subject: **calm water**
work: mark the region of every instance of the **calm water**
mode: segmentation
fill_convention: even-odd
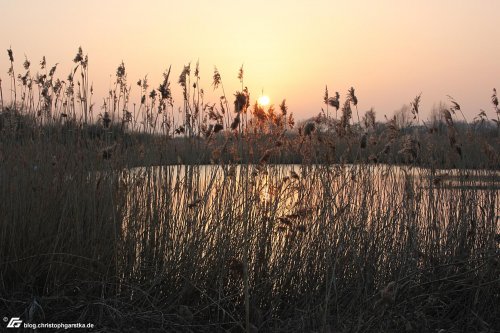
[[[486,215],[494,221],[500,214],[500,172],[481,170],[430,170],[421,168],[380,165],[374,166],[339,165],[327,166],[275,165],[242,167],[205,165],[201,166],[168,166],[133,169],[122,173],[121,182],[130,191],[124,206],[127,217],[142,209],[155,214],[156,219],[166,219],[177,214],[185,215],[190,211],[195,211],[201,207],[205,210],[228,208],[224,201],[231,204],[231,211],[242,209],[251,202],[252,209],[270,218],[284,217],[306,210],[310,213],[321,214],[321,209],[330,205],[336,211],[347,209],[358,211],[370,219],[380,216],[381,210],[395,208],[414,214],[417,220],[436,218],[446,220],[453,214],[457,214],[456,208],[463,209],[470,203],[480,216]],[[212,215],[206,217],[207,224],[218,217]]]
[[[181,270],[184,262],[215,264],[219,258],[226,258],[225,251],[240,253],[247,239],[252,262],[258,262],[264,248],[269,257],[269,267],[278,262],[277,267],[296,255],[305,258],[300,269],[305,269],[318,253],[328,253],[327,243],[339,251],[360,251],[374,236],[386,253],[397,256],[409,246],[415,250],[439,247],[443,253],[456,246],[459,235],[473,232],[472,247],[481,250],[500,229],[500,172],[466,170],[431,171],[425,169],[388,166],[328,166],[272,165],[268,166],[173,166],[138,168],[121,172],[116,202],[122,227],[121,239],[124,260],[128,261],[124,274],[140,274],[144,257],[157,267],[166,266]]]

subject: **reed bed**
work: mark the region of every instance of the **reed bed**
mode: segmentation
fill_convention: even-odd
[[[169,111],[169,69],[153,101],[141,103],[143,111],[128,112],[124,64],[117,71],[116,97],[99,118],[91,112],[90,91],[80,94],[80,103],[56,107],[49,84],[42,104],[29,99],[29,86],[25,95],[14,94],[7,110],[2,97],[0,162],[0,311],[10,317],[19,316],[26,322],[93,322],[98,332],[174,331],[183,332],[241,331],[392,332],[494,332],[500,330],[500,245],[498,149],[498,137],[477,135],[474,144],[482,145],[486,169],[468,169],[465,159],[470,156],[464,138],[472,132],[462,132],[450,111],[441,113],[446,146],[429,143],[440,139],[433,132],[401,127],[394,118],[377,128],[373,113],[353,122],[351,107],[357,109],[357,99],[352,87],[342,108],[338,98],[325,94],[326,113],[292,133],[293,121],[284,102],[279,113],[250,106],[248,92],[237,92],[232,114],[225,96],[218,107],[204,109],[213,119],[204,124],[202,107],[195,118],[198,90],[192,91],[190,67],[184,68],[179,81],[186,98],[181,124]],[[74,86],[88,90],[87,58],[80,49],[74,60],[84,82]],[[419,95],[412,103],[412,112],[418,116]],[[185,164],[187,157],[212,164]],[[215,70],[214,87],[221,85],[220,73]],[[340,118],[330,116],[329,107],[341,112]],[[140,117],[154,125],[141,128]],[[171,121],[169,126],[158,126],[157,120]],[[277,164],[298,158],[299,164]],[[162,113],[153,114],[159,103]],[[140,90],[149,90],[142,80]],[[443,169],[453,163],[457,169]]]

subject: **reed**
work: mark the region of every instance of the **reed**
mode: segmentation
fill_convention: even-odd
[[[56,89],[55,69],[39,86],[47,91],[37,97],[18,79],[26,98],[17,109],[15,96],[0,112],[0,306],[1,312],[33,322],[93,322],[100,331],[150,330],[177,331],[357,331],[451,331],[492,332],[500,328],[499,193],[499,140],[495,126],[479,131],[476,123],[461,123],[454,118],[455,103],[442,110],[436,132],[419,125],[418,110],[420,95],[411,104],[417,122],[408,128],[398,123],[397,116],[379,124],[372,109],[356,121],[352,119],[352,107],[358,108],[353,87],[342,104],[339,95],[325,100],[330,107],[343,106],[340,120],[320,116],[296,127],[284,100],[277,112],[271,107],[251,106],[250,93],[243,88],[243,71],[238,75],[243,89],[234,96],[235,114],[242,122],[232,127],[228,98],[205,104],[197,64],[191,81],[190,66],[184,68],[179,81],[185,95],[182,119],[176,119],[170,87],[171,67],[165,72],[159,88],[151,90],[147,77],[137,83],[141,96],[132,112],[125,65],[121,63],[116,72],[116,81],[97,119],[92,123],[90,82],[87,74],[88,60],[79,49],[73,74]],[[223,85],[216,69],[213,86]]]

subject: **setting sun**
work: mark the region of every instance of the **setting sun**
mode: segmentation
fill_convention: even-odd
[[[258,100],[258,104],[261,106],[265,106],[269,105],[270,101],[269,97],[265,95],[261,95],[263,96],[260,96]]]

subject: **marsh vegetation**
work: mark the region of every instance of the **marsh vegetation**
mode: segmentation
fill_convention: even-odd
[[[177,80],[183,93],[182,108],[175,109],[171,89],[172,69],[166,70],[158,88],[152,89],[145,77],[134,85],[141,91],[138,103],[131,102],[125,64],[119,64],[114,85],[98,113],[92,100],[93,91],[88,72],[88,59],[80,48],[74,59],[75,67],[65,81],[56,77],[56,65],[49,70],[43,59],[35,76],[27,58],[18,76],[13,53],[9,48],[9,80],[0,82],[0,308],[3,313],[33,322],[94,322],[98,331],[116,332],[157,331],[270,331],[415,332],[444,330],[448,332],[492,332],[500,330],[500,178],[499,174],[500,120],[496,90],[492,97],[492,117],[482,110],[474,120],[468,122],[456,100],[438,106],[430,119],[420,120],[420,94],[404,110],[379,123],[373,110],[359,113],[356,92],[351,88],[344,99],[325,90],[324,108],[319,115],[297,125],[284,100],[278,107],[252,104],[249,91],[245,88],[243,68],[237,73],[243,89],[227,97],[217,68],[210,89],[219,89],[223,96],[216,102],[205,102],[198,67],[185,66]]]

